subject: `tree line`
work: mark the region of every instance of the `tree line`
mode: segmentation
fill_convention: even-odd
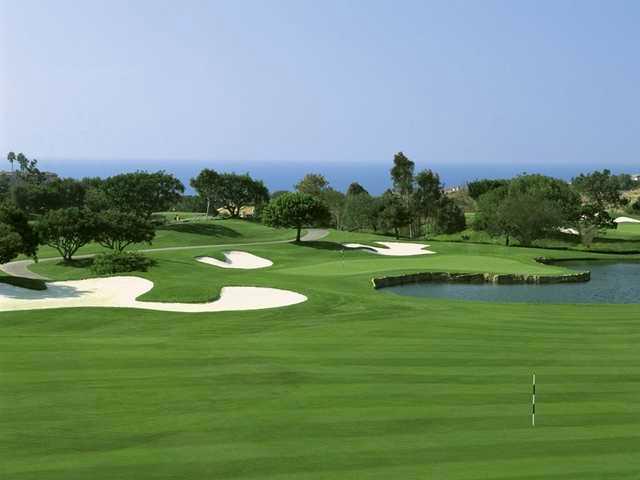
[[[597,235],[608,229],[618,227],[610,212],[626,208],[629,213],[640,214],[640,200],[632,203],[623,195],[624,191],[637,185],[629,175],[614,175],[606,169],[576,176],[570,183],[563,180],[537,174],[524,174],[511,179],[487,179],[471,182],[468,186],[468,193],[477,203],[477,211],[473,225],[473,229],[485,231],[495,237],[504,237],[507,246],[511,239],[515,239],[522,245],[529,246],[536,240],[552,236],[559,231],[571,229],[577,233],[585,246],[590,246]]]

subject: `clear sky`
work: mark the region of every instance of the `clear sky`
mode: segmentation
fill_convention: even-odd
[[[14,149],[41,158],[99,163],[179,159],[184,162],[333,163],[388,164],[396,151],[402,150],[423,165],[636,165],[640,168],[640,1],[409,1],[338,0],[244,1],[0,0],[0,152]]]

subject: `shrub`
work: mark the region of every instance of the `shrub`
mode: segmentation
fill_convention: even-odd
[[[117,253],[106,253],[97,255],[94,259],[91,269],[94,273],[102,275],[138,271],[147,271],[151,266],[155,265],[155,261],[139,253],[131,252],[121,252]]]

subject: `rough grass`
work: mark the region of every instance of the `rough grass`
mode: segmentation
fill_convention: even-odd
[[[563,268],[538,264],[534,257],[605,257],[582,252],[513,248],[503,246],[429,242],[438,254],[407,258],[383,257],[360,251],[343,251],[334,241],[372,242],[380,236],[336,233],[319,243],[251,246],[242,249],[275,261],[274,267],[251,271],[226,270],[194,262],[194,256],[213,254],[225,248],[155,253],[158,265],[143,275],[157,284],[143,299],[201,301],[215,296],[222,285],[257,285],[292,289],[310,297],[307,303],[281,309],[237,313],[181,314],[115,309],[74,309],[0,314],[0,422],[0,477],[13,480],[140,479],[422,479],[473,480],[488,478],[528,480],[634,479],[640,477],[640,366],[638,352],[640,309],[634,305],[502,305],[402,297],[370,288],[370,276],[431,269],[514,272],[554,272]],[[37,266],[58,279],[88,274],[80,268],[58,269],[52,262]],[[537,373],[537,427],[530,427],[531,373]]]

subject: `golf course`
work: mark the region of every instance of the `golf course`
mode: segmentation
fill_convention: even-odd
[[[1,417],[0,436],[0,478],[13,480],[156,479],[467,479],[634,479],[640,477],[640,362],[640,309],[638,305],[524,304],[407,297],[372,287],[372,279],[422,272],[561,275],[571,272],[560,263],[540,263],[535,259],[640,261],[633,249],[640,240],[640,224],[626,224],[601,239],[620,254],[602,253],[570,248],[526,248],[468,241],[408,240],[370,233],[330,230],[297,243],[292,229],[275,229],[245,220],[207,220],[169,224],[159,230],[153,245],[135,245],[155,262],[149,270],[126,275],[153,282],[152,288],[136,299],[140,302],[195,304],[217,301],[226,287],[254,287],[295,292],[307,300],[287,306],[244,311],[170,312],[131,308],[58,308],[0,312]],[[56,252],[42,247],[39,262],[25,268],[53,282],[92,280],[89,255],[101,251],[100,245],[88,244],[73,263],[50,260]],[[420,246],[399,256],[376,254],[381,242],[417,243],[434,253],[419,254]],[[531,377],[536,372],[536,425],[531,424]],[[246,268],[221,268],[218,262],[232,262],[234,258]],[[257,257],[262,262],[254,269],[247,262]]]

